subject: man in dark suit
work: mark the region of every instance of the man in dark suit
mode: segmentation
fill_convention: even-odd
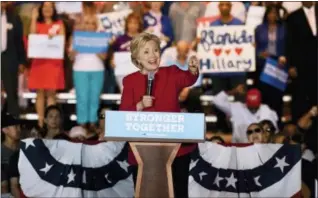
[[[18,74],[19,70],[22,71],[26,62],[26,58],[23,40],[23,29],[20,17],[14,14],[13,10],[9,9],[10,2],[1,2],[1,20],[2,18],[1,26],[2,36],[1,45],[1,78],[3,82],[4,88],[7,94],[7,107],[8,113],[18,116],[19,112],[18,99],[17,93],[18,83]]]
[[[288,16],[286,26],[287,24],[287,33],[286,50],[287,60],[289,67],[289,73],[293,80],[292,87],[292,112],[293,120],[297,120],[312,106],[317,105],[317,84],[318,50],[317,40],[318,16],[318,5],[313,2],[302,2],[303,6],[299,9]]]

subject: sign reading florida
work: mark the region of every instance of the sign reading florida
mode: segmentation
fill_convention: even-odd
[[[198,55],[200,59],[200,68],[202,73],[215,73],[238,72],[250,72],[255,71],[256,67],[255,57],[254,36],[254,29],[250,27],[233,25],[233,26],[210,27],[206,27],[202,25],[199,25],[197,34],[200,39],[198,46]]]

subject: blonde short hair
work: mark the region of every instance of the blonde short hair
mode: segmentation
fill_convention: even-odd
[[[160,50],[160,38],[155,35],[149,33],[143,32],[134,37],[132,41],[131,42],[130,47],[132,63],[139,68],[141,68],[137,60],[140,49],[148,42],[150,41],[154,41],[157,45]]]

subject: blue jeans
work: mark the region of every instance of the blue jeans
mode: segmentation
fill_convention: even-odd
[[[75,87],[77,104],[76,105],[77,123],[79,124],[92,123],[96,123],[98,119],[97,113],[99,106],[100,99],[100,95],[102,91],[104,79],[104,71],[74,71],[73,74],[74,83]]]

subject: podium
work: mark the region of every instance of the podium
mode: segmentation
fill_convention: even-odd
[[[135,193],[135,198],[144,198],[148,197],[157,198],[169,198],[174,197],[174,191],[171,166],[179,150],[181,143],[194,143],[203,142],[205,138],[205,118],[203,113],[176,113],[142,112],[114,111],[106,111],[105,128],[105,139],[112,141],[128,141],[138,163],[138,173],[136,182]]]

